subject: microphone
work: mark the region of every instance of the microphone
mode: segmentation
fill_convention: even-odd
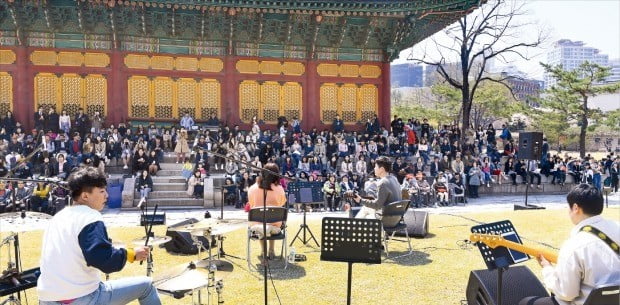
[[[142,210],[144,209],[144,205],[146,202],[146,197],[143,197],[140,201],[137,206],[138,209]]]

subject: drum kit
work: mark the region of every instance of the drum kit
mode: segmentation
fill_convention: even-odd
[[[27,270],[23,270],[21,262],[21,254],[19,242],[19,233],[11,232],[5,238],[0,241],[0,252],[5,246],[7,251],[7,256],[6,269],[1,271],[0,280],[0,297],[10,296],[0,303],[0,305],[9,304],[21,305],[21,292],[25,290],[36,286],[38,277],[40,273],[39,267]],[[37,223],[43,223],[50,220],[52,216],[42,213],[21,211],[23,212],[5,213],[0,215],[0,222],[12,224]],[[15,296],[17,293],[17,299]]]
[[[208,301],[214,292],[217,297],[217,304],[224,304],[222,295],[223,287],[223,278],[234,270],[233,264],[220,258],[224,255],[223,246],[224,235],[243,227],[244,221],[240,220],[222,220],[209,218],[198,222],[180,227],[174,230],[190,233],[194,245],[199,249],[196,260],[172,267],[156,275],[153,279],[153,283],[160,293],[180,299],[188,295],[192,297],[192,304],[202,304],[202,291],[206,289]],[[171,241],[171,237],[167,236],[161,237],[152,235],[147,242],[150,247],[159,246]],[[152,255],[147,260],[147,276],[151,276],[153,267],[153,260]],[[132,244],[139,246],[145,245],[146,237],[133,240]],[[197,238],[204,237],[212,241],[211,245],[205,245]],[[208,249],[208,256],[203,259],[201,254],[204,249]],[[217,253],[212,253],[213,248],[217,248]]]
[[[192,304],[202,304],[202,291],[206,289],[209,302],[213,293],[217,295],[217,304],[224,304],[222,295],[224,278],[233,271],[234,267],[232,263],[222,260],[222,256],[231,256],[224,253],[223,248],[224,234],[237,230],[244,226],[245,220],[223,220],[210,218],[178,228],[179,231],[189,232],[194,243],[199,250],[196,260],[167,269],[153,277],[153,284],[160,293],[179,299],[189,295],[192,299]],[[11,262],[11,255],[9,255],[8,269],[3,271],[0,277],[0,296],[12,295],[0,304],[21,304],[19,292],[36,286],[37,279],[40,274],[39,268],[22,271],[20,264],[18,237],[18,233],[10,233],[9,236],[0,241],[0,251],[6,244],[10,254],[12,251],[11,247],[14,243],[14,262]],[[51,216],[47,214],[32,212],[1,213],[0,220],[15,224],[17,221],[44,222],[51,220]],[[146,245],[146,237],[136,239],[131,241],[131,245],[140,246],[158,247],[172,240],[170,236],[151,236]],[[147,276],[152,276],[154,263],[152,252],[147,259]],[[203,245],[197,237],[204,237],[212,241],[211,245]],[[125,244],[116,241],[111,244],[116,248],[125,248]],[[208,249],[208,255],[204,260],[201,256],[204,249]],[[213,248],[217,249],[217,253],[212,253]],[[18,298],[13,297],[14,293],[18,293]],[[107,273],[105,279],[110,279]]]

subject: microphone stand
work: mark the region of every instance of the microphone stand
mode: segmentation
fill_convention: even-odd
[[[262,241],[263,253],[263,257],[265,261],[263,273],[264,283],[264,304],[267,305],[268,303],[268,279],[267,281],[268,267],[267,260],[265,259],[267,256],[267,242],[266,235],[267,237],[266,226],[266,211],[267,189],[263,189],[263,235]],[[290,181],[298,181],[298,178],[287,177],[273,171],[264,168],[260,168],[248,162],[244,161],[217,153],[210,152],[215,156],[236,162],[244,164],[250,168],[260,172],[262,177],[267,173],[277,176],[277,177],[286,179]],[[223,218],[223,205],[222,203],[221,211],[221,215]]]

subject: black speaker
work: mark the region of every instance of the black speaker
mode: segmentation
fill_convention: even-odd
[[[407,225],[407,231],[409,236],[420,237],[424,237],[428,234],[429,220],[429,216],[427,212],[410,209],[404,214],[404,221]],[[404,236],[404,233],[399,231],[394,235],[400,236]]]
[[[168,227],[166,232],[166,236],[170,236],[172,240],[164,244],[166,251],[178,254],[198,254],[198,248],[193,243],[190,232],[179,231],[175,230],[180,227],[198,222],[198,220],[194,218],[189,219],[181,222]],[[204,248],[207,249],[209,248],[209,241],[204,237],[201,236],[196,238],[202,243]]]
[[[541,160],[543,137],[543,132],[521,132],[519,134],[518,159],[535,160]]]
[[[503,272],[502,283],[502,305],[517,305],[520,300],[526,297],[533,296],[548,297],[549,295],[547,291],[543,285],[531,271],[525,266],[514,266]],[[470,274],[466,292],[467,305],[497,305],[497,270],[473,270]]]
[[[147,224],[153,223],[153,225],[165,225],[166,221],[166,213],[164,212],[162,213],[158,213],[154,215],[150,213],[145,216],[146,215],[141,215],[140,220],[140,226],[144,226],[146,222]]]

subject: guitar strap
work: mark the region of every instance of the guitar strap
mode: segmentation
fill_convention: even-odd
[[[598,237],[599,238],[609,246],[616,254],[620,255],[620,248],[618,244],[612,240],[605,234],[593,226],[587,225],[583,227],[582,227],[580,231],[588,232]]]

